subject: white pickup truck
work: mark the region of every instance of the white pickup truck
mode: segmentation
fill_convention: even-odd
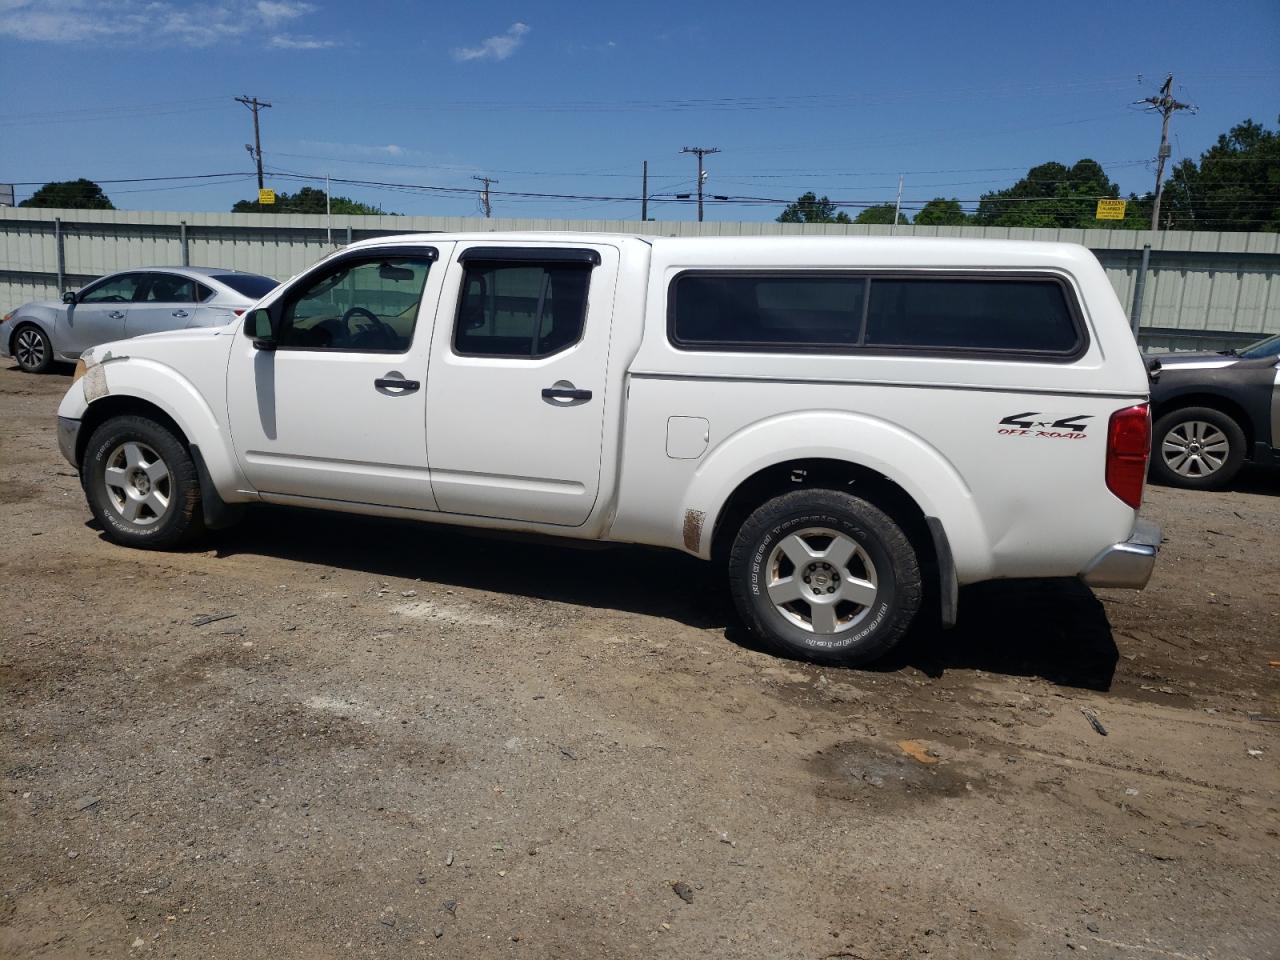
[[[862,663],[882,655],[905,633],[926,597],[938,596],[944,624],[955,622],[958,585],[1005,577],[1080,577],[1091,585],[1143,587],[1153,568],[1160,532],[1138,519],[1149,450],[1148,378],[1117,298],[1095,257],[1077,245],[915,238],[644,238],[611,234],[487,234],[383,237],[344,248],[275,290],[241,320],[222,328],[182,330],[111,343],[86,351],[58,412],[59,445],[79,471],[90,507],[109,539],[136,547],[166,547],[231,519],[242,503],[266,502],[678,549],[724,565],[737,609],[748,626],[784,653],[827,662]]]

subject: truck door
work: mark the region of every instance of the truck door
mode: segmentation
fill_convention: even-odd
[[[570,526],[582,525],[591,513],[598,494],[606,397],[606,374],[619,254],[615,246],[459,245],[458,256],[449,268],[435,335],[427,404],[428,440],[433,490],[442,512]]]
[[[269,308],[277,317],[276,350],[259,350],[242,327],[232,344],[227,375],[228,420],[236,453],[245,477],[263,496],[278,495],[430,510],[435,509],[427,466],[425,404],[432,325],[441,287],[439,253],[449,253],[450,242],[428,246],[393,245],[357,249],[323,263],[293,283]]]

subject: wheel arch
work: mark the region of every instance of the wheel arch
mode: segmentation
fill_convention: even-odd
[[[1235,421],[1245,436],[1246,443],[1245,452],[1246,459],[1251,458],[1251,452],[1257,433],[1253,419],[1244,406],[1231,398],[1219,393],[1192,391],[1179,394],[1153,404],[1152,415],[1153,424],[1167,415],[1186,408],[1199,407],[1214,409]],[[1158,439],[1153,436],[1153,443]]]
[[[892,423],[863,415],[834,411],[816,411],[812,413],[784,415],[750,425],[720,442],[704,460],[688,489],[680,521],[685,549],[707,559],[720,556],[726,540],[752,510],[772,497],[804,485],[854,491],[897,518],[923,556],[937,555],[937,535],[941,533],[965,581],[984,578],[991,566],[990,540],[971,493],[955,467],[936,448]]]
[[[83,445],[99,423],[120,412],[139,413],[158,419],[172,429],[189,448],[197,447],[212,485],[221,497],[228,502],[253,499],[252,495],[238,492],[248,488],[235,457],[227,431],[196,386],[168,365],[136,358],[123,358],[91,367],[85,381],[97,375],[94,398],[83,411],[77,443],[77,456],[83,462]]]

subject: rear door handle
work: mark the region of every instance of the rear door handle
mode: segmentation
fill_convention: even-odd
[[[420,381],[388,377],[374,379],[374,387],[379,390],[397,390],[406,393],[417,391],[420,387]]]
[[[185,318],[189,316],[188,312],[184,310],[176,310],[172,312],[172,316],[176,318]]]

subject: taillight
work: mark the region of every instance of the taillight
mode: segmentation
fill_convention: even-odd
[[[1151,438],[1151,422],[1148,404],[1142,404],[1116,411],[1111,416],[1108,427],[1105,477],[1108,489],[1121,500],[1136,510],[1140,508],[1150,452]]]
[[[232,310],[236,317],[240,317],[245,313],[247,308],[236,308]]]

